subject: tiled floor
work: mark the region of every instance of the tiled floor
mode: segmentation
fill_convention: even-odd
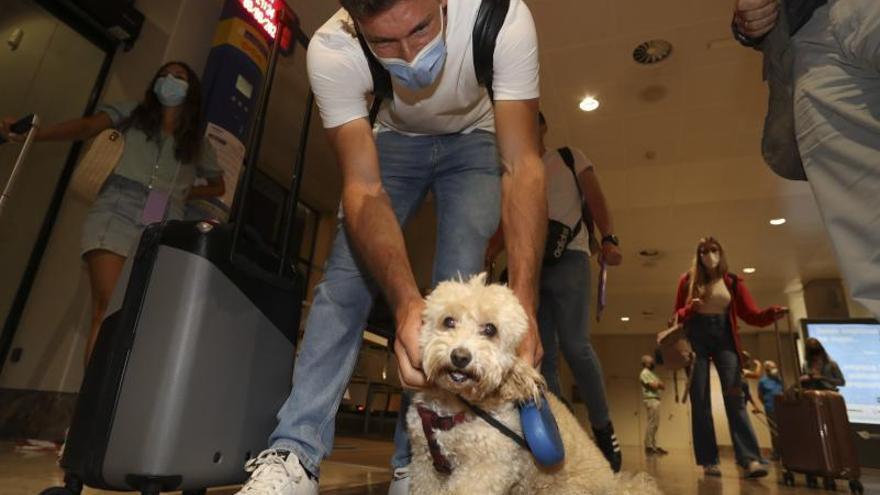
[[[726,455],[722,463],[723,477],[704,479],[699,470],[694,468],[690,451],[674,451],[667,457],[646,459],[636,448],[624,448],[624,469],[630,471],[645,470],[656,476],[662,488],[669,495],[768,495],[822,494],[826,492],[805,488],[803,477],[798,476],[796,488],[780,485],[778,472],[774,467],[769,477],[759,481],[741,480],[730,454]],[[333,455],[322,467],[321,493],[331,495],[386,494],[390,474],[386,466],[392,450],[391,444],[387,442],[340,438]],[[0,443],[0,495],[36,495],[44,488],[61,482],[61,472],[55,467],[53,455],[25,455],[14,451],[11,443]],[[880,471],[865,469],[862,478],[866,494],[880,495]],[[210,495],[231,495],[235,488],[211,490]],[[837,493],[848,493],[846,483],[839,480]],[[95,495],[109,493],[86,489],[86,495]]]

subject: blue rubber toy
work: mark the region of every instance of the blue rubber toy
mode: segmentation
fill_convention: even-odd
[[[537,462],[542,466],[549,467],[562,462],[565,456],[563,444],[555,418],[545,397],[541,397],[542,404],[539,408],[533,400],[520,405],[521,422],[526,442]]]

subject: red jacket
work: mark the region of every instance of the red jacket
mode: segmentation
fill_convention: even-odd
[[[737,321],[737,316],[752,326],[764,327],[772,324],[779,306],[771,306],[762,310],[758,309],[752,297],[746,288],[742,278],[734,274],[728,273],[724,275],[724,282],[731,295],[731,303],[728,311],[730,326],[734,339],[737,351],[742,361],[742,350]],[[685,272],[679,280],[675,306],[675,311],[680,323],[685,323],[695,312],[689,302],[689,273]],[[734,278],[736,281],[736,290],[733,289]]]

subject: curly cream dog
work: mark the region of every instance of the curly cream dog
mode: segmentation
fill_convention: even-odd
[[[546,394],[563,438],[565,461],[552,468],[543,468],[536,464],[530,452],[472,413],[458,396],[486,411],[518,434],[522,434],[517,403],[540,396],[545,383],[539,373],[516,356],[516,348],[528,329],[527,316],[512,291],[505,286],[485,284],[485,275],[478,275],[465,282],[443,282],[427,298],[420,343],[424,369],[431,387],[416,394],[406,418],[412,445],[411,482],[410,493],[414,495],[516,494],[581,495],[629,494],[647,495],[660,493],[648,475],[624,477],[614,475],[605,459],[565,406],[554,396]]]

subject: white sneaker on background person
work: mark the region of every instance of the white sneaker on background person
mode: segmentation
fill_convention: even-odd
[[[298,458],[294,453],[282,450],[268,449],[262,452],[255,458],[248,461],[245,466],[245,470],[250,474],[250,478],[236,495],[318,495],[318,480],[312,477],[301,465]]]
[[[407,495],[409,492],[410,479],[408,466],[395,469],[393,475],[389,488],[388,495]]]

